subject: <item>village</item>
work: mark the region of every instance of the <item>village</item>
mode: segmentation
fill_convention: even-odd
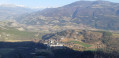
[[[44,45],[45,44],[47,47],[52,48],[58,48],[56,49],[60,48],[60,49],[64,47],[64,43],[57,41],[59,40],[51,39],[47,39],[49,40],[44,40],[42,41]]]

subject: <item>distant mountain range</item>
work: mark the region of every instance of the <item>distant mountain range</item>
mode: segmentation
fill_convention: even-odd
[[[40,26],[44,25],[57,26],[55,25],[59,26],[63,26],[72,25],[75,27],[76,26],[82,25],[90,27],[99,29],[114,30],[119,30],[119,3],[114,3],[106,1],[78,1],[73,3],[57,8],[48,8],[41,11],[40,11],[26,15],[21,16],[16,19],[19,22],[24,24],[33,25],[40,25]]]
[[[27,8],[21,5],[17,5],[7,4],[1,4],[0,7],[0,20],[14,19],[14,17],[25,13],[29,13],[35,11],[33,9]]]

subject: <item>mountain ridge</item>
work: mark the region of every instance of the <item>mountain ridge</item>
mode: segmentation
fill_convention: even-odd
[[[82,24],[88,26],[92,27],[93,28],[101,29],[112,30],[119,30],[118,22],[119,22],[118,16],[119,12],[119,7],[118,9],[119,3],[115,3],[104,1],[77,1],[79,2],[75,2],[71,4],[66,5],[62,7],[56,8],[51,8],[45,9],[41,11],[39,11],[33,14],[29,14],[16,19],[18,21],[20,21],[20,23],[31,25],[51,25],[66,26],[70,23],[75,26],[78,25]]]
[[[27,13],[31,13],[31,12],[35,11],[35,10],[25,7],[21,5],[7,4],[1,4],[0,7],[0,14],[1,12],[0,16],[0,20],[8,20],[12,19],[12,20],[16,18],[14,17],[16,17],[23,14]]]

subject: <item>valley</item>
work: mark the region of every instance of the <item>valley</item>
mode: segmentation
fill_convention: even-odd
[[[117,3],[106,1],[77,1],[60,7],[54,8],[48,8],[40,10],[24,7],[23,6],[7,4],[3,5],[1,3],[0,8],[0,54],[0,58],[118,58],[119,56],[119,30],[119,8],[119,3]]]

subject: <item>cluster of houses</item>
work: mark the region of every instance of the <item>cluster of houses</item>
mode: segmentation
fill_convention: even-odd
[[[44,40],[44,44],[48,46],[49,47],[58,47],[56,48],[60,47],[58,48],[64,47],[64,44],[58,41],[59,40],[51,39],[47,39],[49,40]]]

